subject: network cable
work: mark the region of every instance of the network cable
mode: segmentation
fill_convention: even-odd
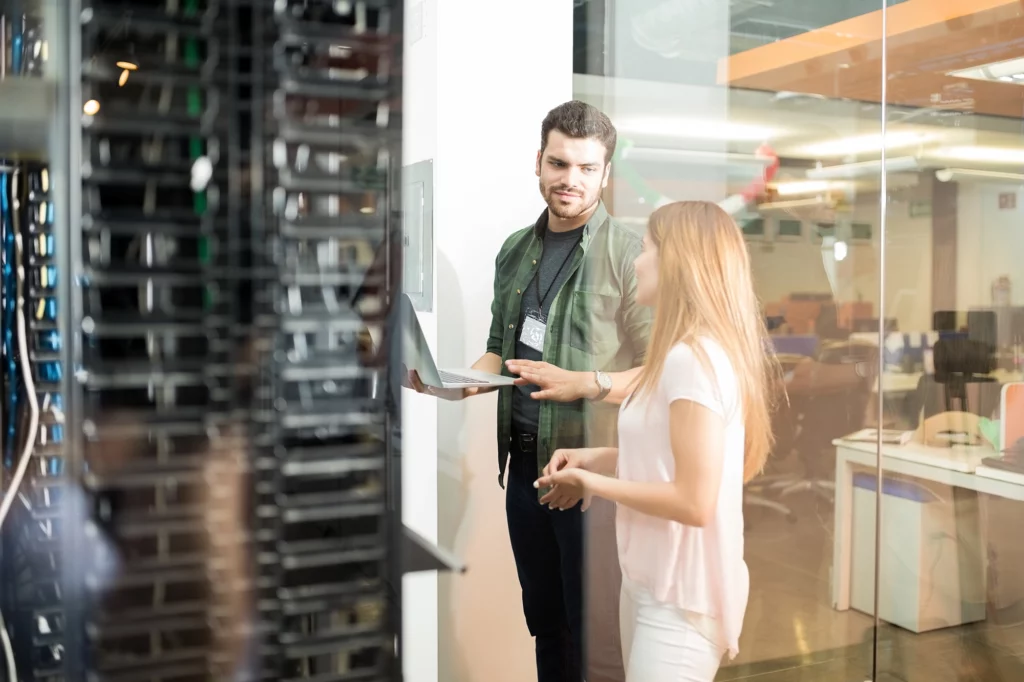
[[[5,296],[3,304],[3,350],[7,363],[5,367],[8,381],[8,408],[6,438],[4,453],[4,465],[11,467],[17,431],[18,380],[14,336],[16,305],[14,293],[16,289],[16,272],[15,237],[17,230],[12,203],[17,195],[11,185],[17,185],[17,168],[0,174],[0,224],[3,230],[3,264],[0,272]]]
[[[17,233],[17,222],[13,220],[7,222],[7,231],[5,235],[5,256],[8,241],[13,242],[13,259],[4,264],[5,283],[9,282],[6,270],[11,269],[15,276],[14,287],[6,290],[6,303],[10,304],[13,299],[17,331],[18,349],[29,411],[29,424],[20,458],[7,490],[0,505],[0,531],[18,494],[19,489],[28,469],[38,430],[39,420],[39,407],[32,375],[27,338],[27,326],[24,308],[25,269],[21,264],[23,251],[21,235]],[[8,680],[18,681],[16,664],[13,650],[3,617],[0,611],[0,642],[4,649]],[[17,215],[18,177],[16,171],[10,178],[10,196],[6,202],[7,214],[11,216]],[[15,366],[11,378],[16,378],[17,370],[12,349],[8,364]],[[9,326],[5,331],[5,343],[11,332]],[[3,188],[6,197],[6,182]],[[12,202],[15,210],[10,211]],[[16,387],[13,395],[18,396]],[[5,314],[10,306],[5,307]]]
[[[0,611],[0,639],[4,650],[7,672],[7,679],[16,682],[18,681],[16,664],[14,658],[13,649],[3,616]]]
[[[16,7],[12,13],[11,31],[12,35],[11,42],[11,60],[12,72],[17,75],[21,75],[23,56],[23,36],[24,32],[25,16],[20,13]]]
[[[18,489],[27,471],[38,432],[39,420],[39,406],[31,368],[27,338],[27,326],[24,308],[24,293],[25,271],[20,265],[17,269],[17,286],[16,290],[17,302],[17,334],[21,368],[29,412],[29,421],[28,432],[25,436],[23,448],[10,484],[0,506],[0,530],[17,495]],[[16,235],[17,252],[20,257],[21,250],[21,235]]]

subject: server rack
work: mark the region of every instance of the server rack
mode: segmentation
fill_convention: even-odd
[[[389,600],[398,539],[393,523],[397,490],[389,490],[387,391],[382,391],[379,368],[364,361],[360,344],[365,327],[381,327],[391,294],[387,275],[372,268],[375,254],[386,253],[396,219],[396,184],[390,181],[399,167],[400,97],[396,60],[401,45],[392,23],[401,18],[389,0],[363,0],[338,11],[338,3],[278,2],[256,9],[252,18],[254,72],[265,76],[253,86],[251,202],[258,274],[266,273],[266,298],[257,298],[256,322],[260,339],[261,390],[272,402],[257,411],[261,470],[257,491],[268,503],[259,507],[262,520],[274,529],[264,547],[266,578],[275,588],[261,599],[263,621],[272,623],[274,679],[375,679],[394,674],[394,600]]]
[[[401,2],[392,0],[0,0],[0,11],[26,17],[21,43],[43,44],[0,82],[0,180],[16,216],[4,221],[3,270],[4,394],[4,494],[15,501],[2,527],[0,610],[8,633],[19,680],[319,680],[400,680],[401,573],[443,566],[429,546],[401,527],[398,398],[390,374],[391,303],[400,285]],[[18,310],[25,311],[25,341],[18,347]]]

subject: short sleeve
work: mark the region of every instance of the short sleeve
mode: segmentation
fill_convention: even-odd
[[[679,344],[672,349],[666,358],[661,379],[661,389],[669,404],[679,400],[688,400],[703,406],[724,418],[728,415],[718,375],[721,371],[717,366],[715,354],[710,355],[708,361],[714,372],[709,372],[691,347],[685,344]]]

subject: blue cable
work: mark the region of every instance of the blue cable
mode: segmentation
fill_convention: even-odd
[[[12,22],[12,70],[15,75],[21,75],[23,52],[23,36],[21,22],[16,17]]]
[[[57,330],[48,330],[40,333],[38,341],[39,341],[39,346],[44,350],[50,352],[59,352],[61,348],[60,336]]]
[[[40,363],[38,372],[41,381],[52,383],[57,383],[61,381],[62,375],[61,366],[59,362],[53,361],[48,361],[46,362]]]
[[[14,333],[17,299],[14,225],[11,212],[10,175],[3,172],[0,176],[0,222],[3,232],[3,253],[2,274],[3,288],[5,293],[3,313],[3,347],[7,362],[6,368],[8,379],[9,394],[7,434],[7,440],[4,452],[4,461],[6,466],[13,466],[14,447],[17,434],[17,411],[19,394],[17,364],[15,356]]]
[[[32,243],[38,258],[53,258],[55,254],[55,236],[48,230],[54,225],[54,203],[48,199],[46,192],[33,193],[33,200],[27,211]],[[30,324],[41,321],[57,321],[57,297],[43,295],[44,291],[56,290],[58,271],[56,264],[39,264],[40,296],[28,304]],[[63,378],[62,363],[58,360],[47,360],[36,363],[36,375],[41,381],[52,384],[59,384]],[[63,344],[58,330],[43,330],[36,333],[37,349],[58,354]],[[63,396],[58,392],[48,392],[46,402],[54,412],[63,412]],[[63,464],[59,457],[51,457],[46,466],[48,475],[59,476],[63,469]],[[58,423],[50,426],[50,441],[55,444],[63,443],[63,426]],[[43,209],[42,221],[38,220]]]

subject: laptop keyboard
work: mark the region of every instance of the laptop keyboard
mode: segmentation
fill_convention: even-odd
[[[457,384],[466,384],[481,383],[477,380],[473,379],[464,376],[453,374],[452,373],[439,370],[438,375],[444,383]]]

